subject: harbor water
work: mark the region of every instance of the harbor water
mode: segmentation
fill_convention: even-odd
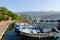
[[[5,35],[4,36],[3,40],[60,40],[60,32],[58,33],[56,38],[54,37],[44,38],[40,38],[42,39],[28,37],[24,36],[20,36],[15,33],[14,30],[14,29],[7,31]],[[57,22],[42,22],[41,25],[42,25],[46,28],[52,28],[57,27]]]

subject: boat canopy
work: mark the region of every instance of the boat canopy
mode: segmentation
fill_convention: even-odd
[[[39,26],[32,28],[30,29],[34,30],[41,30],[41,27],[37,27]]]
[[[36,26],[31,26],[33,25],[28,26],[24,26],[16,25],[16,27],[18,27],[20,29],[27,29],[36,30],[40,30],[41,28],[42,27]]]

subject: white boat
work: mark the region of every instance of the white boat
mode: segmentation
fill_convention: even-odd
[[[52,29],[43,29],[43,32],[41,32],[41,28],[38,26],[36,26],[30,25],[26,23],[25,24],[23,23],[19,23],[21,24],[17,23],[15,26],[15,31],[20,34],[23,35],[31,37],[40,38],[50,37],[54,36],[52,37],[56,36],[56,32],[54,32],[56,31],[52,32]]]

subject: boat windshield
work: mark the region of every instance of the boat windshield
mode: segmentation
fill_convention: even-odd
[[[42,28],[39,26],[35,26],[29,25],[31,26],[25,26],[25,29],[29,29],[36,30],[40,30]]]

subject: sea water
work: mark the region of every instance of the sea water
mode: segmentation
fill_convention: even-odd
[[[30,37],[22,36],[17,35],[14,31],[14,28],[13,30],[7,31],[5,35],[4,36],[3,40],[60,40],[60,31],[58,34],[57,32],[57,37],[55,39],[54,37],[44,38],[38,39],[40,38],[34,38]],[[56,29],[57,25],[58,22],[43,22],[40,24],[46,28],[50,28],[50,29],[55,27]]]

